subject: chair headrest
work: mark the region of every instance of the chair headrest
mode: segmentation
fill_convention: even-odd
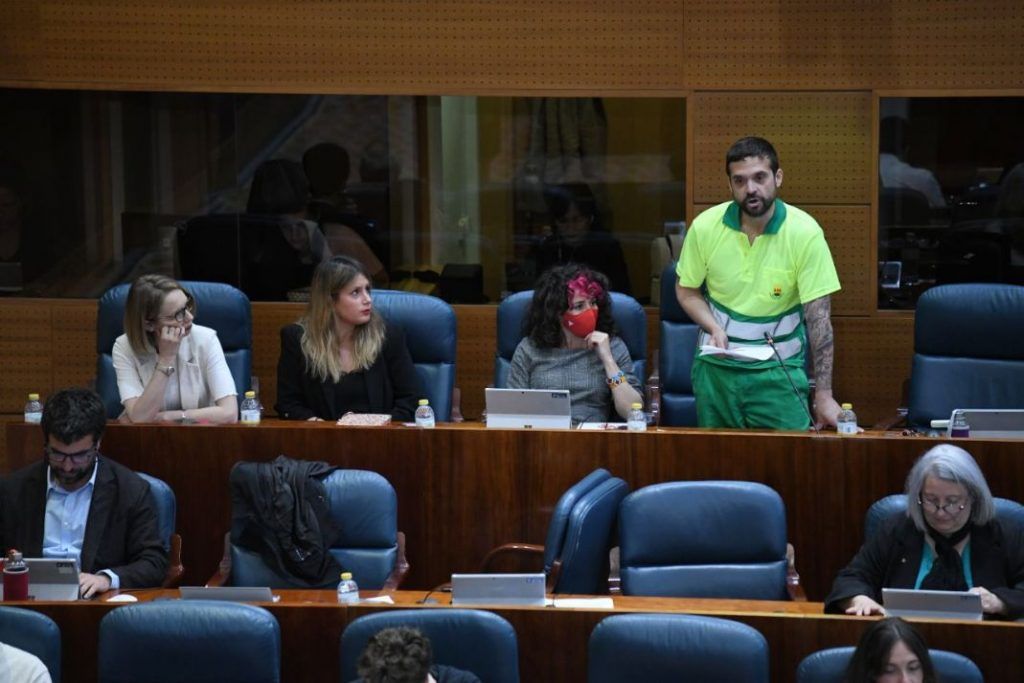
[[[249,299],[243,292],[227,284],[212,282],[182,281],[178,283],[195,298],[197,311],[194,323],[215,329],[222,347],[225,351],[250,348],[252,343],[252,325]],[[126,283],[110,288],[100,299],[98,305],[97,336],[97,353],[110,353],[116,338],[124,332],[123,325],[125,305],[130,285]]]
[[[680,306],[676,294],[676,286],[678,279],[676,272],[676,262],[667,265],[662,273],[661,280],[660,319],[665,321],[688,324],[694,324]]]
[[[374,304],[387,321],[403,328],[412,357],[415,363],[455,363],[456,318],[451,306],[439,298],[418,293],[378,289],[373,292]]]
[[[998,359],[1024,359],[1024,346],[1019,341],[1024,338],[1024,286],[997,284],[953,284],[934,287],[923,294],[917,303],[914,338],[915,352],[927,355]],[[978,330],[985,330],[986,334],[979,334]]]

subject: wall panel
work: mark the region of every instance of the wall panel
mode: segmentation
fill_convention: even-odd
[[[896,88],[1014,88],[1020,85],[1024,54],[1017,46],[1024,31],[1024,7],[1017,0],[864,0],[854,3],[736,1],[726,5],[708,0],[449,0],[438,2],[387,0],[197,1],[116,0],[7,0],[0,9],[0,82],[63,87],[280,92],[442,94],[547,90],[600,92],[699,89],[746,90],[788,90]]]
[[[653,90],[672,88],[682,72],[683,1],[679,0],[536,0],[415,2],[344,0],[314,0],[231,2],[170,2],[150,0],[57,0],[42,2],[8,0],[0,28],[0,41],[10,54],[0,64],[0,80],[58,83],[70,87],[115,84],[118,89],[221,90],[419,94],[499,91],[552,88],[570,91],[582,89]]]
[[[729,198],[724,156],[731,144],[741,136],[756,135],[770,139],[778,152],[783,173],[782,195],[794,204],[869,204],[872,178],[871,125],[871,94],[866,92],[830,92],[796,93],[791,92],[723,93],[698,92],[692,96],[689,110],[694,129],[691,147],[694,160],[694,175],[689,180],[695,204],[713,204]]]
[[[900,404],[903,382],[909,379],[913,352],[913,318],[904,314],[871,318],[834,317],[835,349],[834,385],[837,401],[853,403],[861,425],[871,425],[894,415]]]
[[[0,305],[0,413],[21,413],[29,392],[45,394],[51,390],[51,372],[53,367],[51,309],[47,303],[24,300],[9,300]]]
[[[1018,88],[1024,57],[1016,46],[1024,25],[1024,5],[1010,0],[959,2],[948,0],[864,0],[844,3],[795,0],[771,3],[749,0],[729,3],[725,11],[722,4],[711,0],[687,0],[685,30],[682,41],[685,58],[684,84],[693,89],[797,90],[822,89],[847,90],[873,88]]]

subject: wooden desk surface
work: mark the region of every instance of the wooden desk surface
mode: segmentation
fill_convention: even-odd
[[[791,681],[799,662],[810,653],[828,647],[854,644],[871,619],[822,615],[822,604],[757,601],[614,597],[614,608],[554,608],[504,607],[492,609],[515,627],[519,646],[521,681],[585,682],[588,638],[595,625],[610,614],[637,612],[701,614],[741,621],[759,630],[768,640],[773,681]],[[449,596],[434,594],[441,605],[420,605],[424,591],[399,591],[391,594],[395,605],[362,603],[351,606],[339,606],[333,591],[281,591],[278,603],[258,603],[273,613],[281,626],[283,678],[286,682],[338,681],[339,638],[347,623],[364,614],[389,609],[445,609]],[[931,647],[958,651],[976,661],[990,683],[1024,681],[1024,658],[1018,656],[1024,646],[1024,624],[994,622],[914,621]],[[63,640],[64,680],[71,683],[95,681],[99,622],[106,613],[126,603],[112,603],[102,600],[67,603],[47,602],[10,603],[49,614],[60,626]],[[177,598],[177,591],[149,590],[132,592],[142,601]],[[364,598],[376,595],[365,591]]]
[[[260,426],[109,425],[102,442],[102,452],[127,466],[164,479],[176,492],[187,584],[201,584],[214,572],[222,552],[222,538],[230,523],[229,470],[239,460],[270,460],[279,454],[379,472],[395,486],[399,502],[399,528],[406,533],[411,572],[403,587],[425,589],[447,581],[453,571],[476,571],[487,550],[508,540],[543,544],[552,508],[565,489],[597,467],[604,467],[636,488],[665,481],[723,479],[759,481],[777,489],[786,505],[789,539],[795,545],[797,567],[810,600],[823,600],[837,571],[851,559],[863,538],[863,516],[872,501],[901,490],[912,462],[938,439],[882,434],[843,437],[821,434],[665,429],[640,433],[606,431],[488,430],[473,422],[427,430],[398,426],[379,428],[338,427],[329,423],[266,421]],[[1024,501],[1024,450],[1020,442],[970,439],[964,442],[986,473],[994,495]],[[12,422],[6,426],[9,471],[42,457],[39,427]]]

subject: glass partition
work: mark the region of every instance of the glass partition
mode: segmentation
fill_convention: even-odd
[[[882,98],[880,102],[879,159],[879,307],[883,309],[913,309],[919,296],[933,285],[963,282],[998,282],[1024,284],[1024,137],[1018,132],[1024,116],[1024,98]]]
[[[509,292],[529,288],[542,268],[560,261],[581,260],[607,272],[617,288],[646,302],[663,259],[654,245],[682,223],[684,206],[685,101],[676,99],[325,96],[0,90],[0,291],[17,296],[97,297],[111,285],[154,271],[185,279],[227,282],[243,289],[253,300],[302,300],[315,264],[333,254],[350,254],[367,264],[377,286],[436,294],[454,303],[494,303]]]

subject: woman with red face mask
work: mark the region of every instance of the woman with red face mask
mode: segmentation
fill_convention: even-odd
[[[602,422],[627,417],[632,403],[641,402],[640,383],[633,371],[633,364],[625,344],[616,334],[612,317],[608,281],[604,275],[577,264],[553,267],[541,275],[535,286],[534,295],[524,322],[524,338],[519,344],[512,359],[507,387],[533,389],[566,389],[570,391],[572,422]]]

